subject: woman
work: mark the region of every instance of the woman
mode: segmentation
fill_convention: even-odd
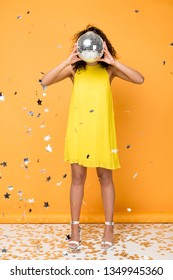
[[[84,188],[87,172],[87,167],[96,167],[97,173],[101,187],[105,218],[105,226],[103,239],[101,243],[101,248],[106,249],[110,248],[113,244],[113,219],[115,194],[112,176],[112,170],[120,167],[117,149],[112,96],[110,86],[113,79],[117,77],[130,82],[138,84],[142,84],[144,80],[143,76],[137,71],[119,62],[116,58],[116,52],[105,34],[99,28],[89,25],[85,29],[75,34],[74,39],[74,45],[73,50],[68,58],[47,73],[42,79],[42,85],[47,86],[60,81],[66,78],[70,78],[73,83],[73,90],[71,98],[65,144],[64,160],[70,162],[71,166],[71,173],[72,177],[70,195],[71,217],[71,238],[69,242],[69,247],[75,249],[81,244],[80,235],[80,228],[79,223],[81,207],[84,192]],[[78,55],[77,42],[78,38],[87,32],[93,32],[99,35],[103,39],[104,53],[100,59],[91,63],[86,62],[80,59]]]

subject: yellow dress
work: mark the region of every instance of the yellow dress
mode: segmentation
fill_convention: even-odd
[[[67,128],[65,141],[64,160],[73,163],[77,163],[86,167],[102,167],[108,169],[116,169],[121,167],[119,163],[118,153],[116,139],[116,135],[114,119],[114,114],[112,96],[110,85],[109,76],[106,69],[98,64],[94,66],[87,65],[86,69],[78,70],[75,72],[74,83],[71,98],[68,119]]]

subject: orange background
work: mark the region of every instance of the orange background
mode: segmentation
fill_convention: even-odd
[[[64,142],[72,84],[69,78],[47,88],[45,97],[38,81],[47,72],[68,57],[71,51],[73,34],[85,28],[87,24],[94,24],[104,31],[117,51],[120,61],[142,73],[145,78],[144,84],[138,85],[124,81],[120,79],[115,79],[112,84],[114,103],[117,138],[121,168],[113,172],[116,193],[115,222],[173,222],[173,169],[172,165],[173,151],[173,127],[172,123],[173,111],[173,45],[173,16],[173,1],[125,0],[89,1],[51,0],[24,1],[20,0],[13,1],[7,0],[0,3],[0,16],[1,20],[0,31],[1,36],[0,55],[0,91],[3,95],[0,102],[0,223],[66,223],[70,220],[69,193],[71,177],[70,164],[63,162]],[[103,209],[99,182],[97,178],[95,168],[89,168],[81,214],[81,222],[104,222]],[[48,143],[52,148],[52,153],[45,150]],[[48,134],[52,138],[48,141],[43,140]],[[42,105],[37,104],[38,99],[42,100]],[[29,159],[28,163],[24,162],[25,157]],[[47,201],[49,207],[43,207]]]

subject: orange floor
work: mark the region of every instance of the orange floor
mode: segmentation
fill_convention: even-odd
[[[68,241],[66,236],[70,233],[70,225],[66,224],[0,224],[0,260],[11,260],[15,259],[20,260],[46,260],[50,259],[83,260],[104,260],[109,259],[126,260],[130,259],[137,260],[154,260],[169,259],[173,260],[173,224],[114,224],[114,246],[107,251],[103,251],[100,247],[101,240],[103,235],[103,231],[104,225],[100,224],[82,224],[82,243],[78,250],[72,250],[68,248]]]

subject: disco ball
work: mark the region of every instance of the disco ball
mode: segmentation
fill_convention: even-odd
[[[77,42],[78,50],[78,56],[83,60],[87,62],[94,62],[98,60],[103,54],[103,41],[101,37],[95,33],[91,31],[89,31],[84,34],[80,36]]]

